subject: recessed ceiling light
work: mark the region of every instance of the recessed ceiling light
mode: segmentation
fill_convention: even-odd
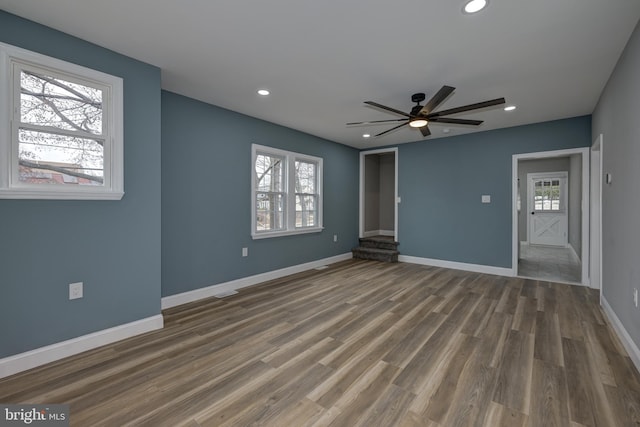
[[[268,90],[264,89],[259,89],[257,92],[258,94],[262,96],[266,96],[270,94],[270,92]]]
[[[362,134],[363,138],[368,138],[372,135],[368,134],[363,134],[363,136]]]
[[[480,11],[486,7],[488,3],[488,0],[471,0],[466,3],[465,4],[463,8],[464,13],[471,14],[476,13]]]
[[[505,106],[504,111],[512,111],[516,109],[516,106],[515,105],[511,105],[506,107]]]

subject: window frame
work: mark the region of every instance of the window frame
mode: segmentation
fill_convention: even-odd
[[[531,196],[531,211],[540,214],[565,214],[568,208],[567,203],[568,174],[565,170],[560,172],[538,173],[528,174],[528,178],[531,182],[530,186]],[[552,184],[548,187],[553,187],[553,181],[557,181],[559,182],[558,186],[559,195],[558,199],[551,198],[549,200],[551,207],[550,209],[544,209],[544,198],[541,202],[543,203],[543,209],[536,209],[536,181],[543,182],[548,181]],[[553,201],[558,200],[558,209],[553,209]]]
[[[257,144],[252,144],[251,171],[251,233],[252,239],[259,239],[283,236],[322,232],[323,228],[323,191],[322,186],[323,178],[323,158],[294,152]],[[257,230],[257,213],[256,194],[262,192],[257,189],[257,177],[255,168],[258,155],[264,155],[284,158],[284,212],[283,229],[262,231]],[[315,184],[316,208],[317,221],[315,225],[304,227],[295,227],[296,216],[295,165],[296,161],[316,164]]]
[[[0,81],[0,166],[0,199],[46,199],[69,200],[119,200],[124,196],[123,101],[123,79],[112,75],[0,42],[0,67],[2,74]],[[97,139],[103,140],[103,185],[94,185],[38,184],[19,182],[19,131],[21,127],[20,110],[20,74],[23,70],[34,71],[72,82],[100,89],[103,93],[102,124],[102,134]],[[61,131],[53,132],[53,127],[51,134],[66,133]]]
[[[314,221],[317,217],[317,210],[319,194],[317,192],[309,193],[300,191],[299,193],[295,187],[295,183],[299,178],[296,163],[314,165],[314,191],[317,187],[317,182],[318,164],[319,163],[301,159],[300,157],[296,157],[293,162],[296,172],[294,176],[294,193],[293,198],[295,205],[294,215],[295,213],[294,223],[297,224],[298,220],[297,216],[298,212],[297,208],[298,204],[298,197],[301,201],[301,206],[303,205],[302,200],[311,197],[316,208],[313,210],[301,210],[301,223],[306,221],[304,221],[305,212],[313,212],[314,216]],[[311,226],[296,226],[296,228],[300,229],[304,228],[315,227],[315,224]]]
[[[562,196],[560,193],[562,190],[562,186],[559,179],[544,179],[534,183],[534,211],[537,213],[559,213],[565,209],[562,205]],[[558,189],[558,197],[556,198],[552,196],[546,200],[545,197],[549,191],[553,191],[555,187]],[[541,190],[546,194],[540,196],[542,200],[538,200],[538,183],[540,183]],[[550,206],[548,209],[544,207],[547,200]],[[558,181],[558,185],[553,185],[554,181]],[[557,202],[557,208],[554,208],[554,202]],[[544,184],[549,182],[548,187]]]

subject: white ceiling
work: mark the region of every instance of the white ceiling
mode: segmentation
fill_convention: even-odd
[[[409,97],[416,92],[426,92],[428,99],[444,84],[458,88],[438,109],[449,108],[501,97],[518,107],[513,113],[504,112],[501,107],[456,116],[486,121],[477,128],[448,125],[450,133],[444,134],[445,124],[430,124],[434,138],[590,114],[640,15],[640,0],[490,0],[489,7],[475,15],[462,14],[463,0],[352,0],[348,1],[274,0],[269,1],[209,0],[0,0],[2,9],[162,68],[162,88],[357,148],[404,143],[422,139],[419,131],[406,127],[379,138],[363,139],[362,133],[378,133],[394,125],[345,126],[346,122],[400,118],[362,103],[369,99],[407,112],[413,106]],[[258,88],[268,88],[273,94],[264,98],[256,94]]]

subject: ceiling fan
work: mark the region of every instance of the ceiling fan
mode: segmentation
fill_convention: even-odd
[[[431,133],[428,126],[428,122],[467,125],[471,125],[475,126],[480,125],[484,121],[443,117],[450,115],[497,105],[504,104],[506,99],[500,98],[445,110],[434,112],[433,110],[445,100],[456,88],[444,85],[423,107],[420,103],[426,99],[424,92],[412,95],[411,100],[417,104],[408,113],[371,101],[365,101],[366,104],[407,117],[400,119],[382,120],[346,123],[346,125],[352,125],[375,124],[395,122],[404,122],[399,125],[375,135],[375,137],[381,136],[406,125],[415,128],[419,128],[423,136],[427,138]]]

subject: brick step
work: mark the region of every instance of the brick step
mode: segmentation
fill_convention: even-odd
[[[352,249],[353,258],[360,259],[371,260],[394,263],[398,262],[398,258],[399,252],[396,250],[383,249],[364,247],[359,247]]]
[[[359,238],[359,246],[369,248],[384,249],[388,250],[397,251],[399,243],[390,239],[386,238],[374,237],[370,237],[366,238]]]

